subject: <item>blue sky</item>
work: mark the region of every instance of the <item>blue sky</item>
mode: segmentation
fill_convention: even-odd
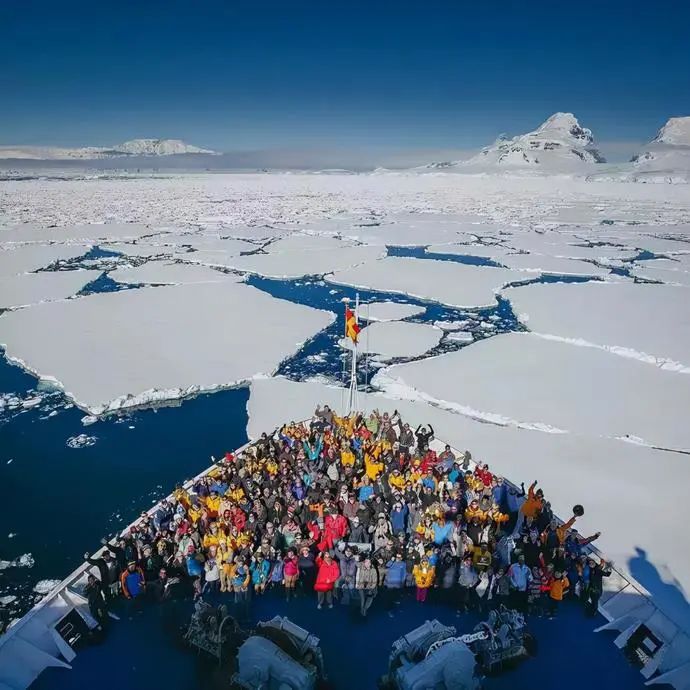
[[[626,148],[629,142],[647,141],[669,116],[690,114],[690,3],[686,2],[466,2],[375,2],[302,2],[141,0],[137,2],[72,2],[5,0],[0,5],[0,144],[105,145],[136,137],[174,137],[224,151],[270,149],[418,150],[471,149],[492,141],[499,132],[517,133],[532,129],[556,110],[572,111],[606,146]]]

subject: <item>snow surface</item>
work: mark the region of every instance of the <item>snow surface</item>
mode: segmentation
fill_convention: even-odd
[[[682,268],[658,267],[654,265],[646,265],[650,262],[645,262],[643,265],[633,271],[634,276],[671,285],[677,285],[690,287],[690,269],[683,270]]]
[[[637,437],[648,445],[690,452],[690,430],[683,421],[690,406],[690,386],[684,376],[650,367],[638,361],[619,357],[595,348],[574,347],[570,344],[542,338],[529,333],[507,333],[483,340],[461,350],[415,362],[391,366],[377,373],[371,384],[391,393],[428,401],[471,417],[498,425],[556,433],[570,432],[616,438]],[[663,410],[664,414],[650,414],[650,410]]]
[[[419,315],[426,311],[425,307],[421,307],[414,305],[385,301],[383,302],[374,302],[360,305],[359,310],[360,321],[364,323],[367,321],[395,321]]]
[[[68,224],[58,227],[44,227],[32,223],[24,225],[18,225],[4,229],[0,228],[0,244],[18,244],[52,242],[72,243],[77,242],[87,242],[92,244],[101,240],[134,240],[151,233],[155,230],[147,225],[134,223],[80,224]],[[79,197],[72,202],[78,204],[85,200]]]
[[[642,181],[657,182],[690,182],[690,117],[675,117],[669,119],[665,125],[660,129],[655,138],[633,157],[634,172],[628,177]]]
[[[685,518],[690,465],[675,454],[588,435],[550,434],[480,423],[464,416],[417,401],[393,399],[380,395],[359,393],[360,408],[366,411],[375,408],[392,413],[395,408],[412,424],[431,422],[437,437],[461,450],[470,449],[474,458],[516,483],[538,479],[556,514],[568,519],[576,502],[585,505],[585,515],[577,521],[578,530],[585,536],[601,531],[597,545],[620,570],[632,576],[654,596],[654,601],[673,621],[690,630],[690,606],[680,601],[673,584],[675,577],[683,591],[690,591],[690,573],[687,567],[687,554],[690,549],[690,531],[676,528]],[[315,383],[296,383],[283,378],[252,381],[248,408],[249,418],[247,434],[254,439],[288,421],[311,418],[317,403],[325,403],[342,413],[344,400],[343,390]],[[663,483],[663,510],[640,510],[650,499],[650,476],[673,477],[674,481]],[[650,563],[640,565],[638,548],[644,550]],[[468,353],[475,345],[462,351]]]
[[[410,295],[421,299],[438,302],[459,308],[492,306],[496,303],[494,293],[505,284],[525,277],[519,272],[498,268],[467,265],[447,261],[393,257],[386,257],[351,269],[338,271],[325,279],[330,282],[356,287]]]
[[[537,285],[536,284],[505,290],[503,295],[511,301],[515,313],[533,332],[570,340],[585,346],[601,347],[624,357],[631,357],[664,369],[690,373],[690,306],[687,289],[680,287],[661,285],[633,284],[628,282],[612,283],[593,283]]]
[[[184,396],[200,391],[236,385],[261,374],[271,374],[282,360],[333,320],[333,314],[276,299],[257,289],[230,281],[94,294],[80,299],[39,305],[28,309],[4,314],[0,320],[0,342],[6,346],[6,355],[40,377],[53,379],[79,407],[93,414]]]
[[[360,349],[382,355],[387,359],[417,357],[424,354],[438,345],[444,334],[442,330],[431,325],[401,321],[377,321],[362,329],[359,338]],[[343,347],[351,349],[351,341],[345,337],[340,342]]]
[[[41,268],[45,268],[60,260],[66,260],[78,257],[88,252],[89,247],[82,245],[73,246],[51,245],[34,245],[30,246],[13,247],[0,249],[0,276],[12,276],[35,271]]]
[[[137,267],[125,268],[119,268],[110,272],[108,276],[113,280],[120,283],[137,284],[177,284],[232,281],[237,282],[242,279],[232,274],[224,273],[204,266],[162,261],[150,261]]]
[[[74,295],[90,282],[96,279],[101,275],[101,271],[79,270],[69,271],[44,272],[5,277],[0,277],[0,309],[21,307],[36,304],[42,302],[63,299]]]
[[[563,275],[602,276],[608,276],[610,273],[608,269],[597,266],[592,263],[575,259],[563,258],[531,253],[529,254],[508,254],[501,258],[501,263],[508,268],[528,272]]]
[[[383,256],[386,252],[367,246],[354,246],[350,243],[333,238],[304,235],[294,235],[288,238],[279,240],[267,246],[265,252],[229,258],[224,265],[239,271],[257,274],[268,277],[279,278],[295,278],[311,275],[322,275],[333,271],[346,269]]]

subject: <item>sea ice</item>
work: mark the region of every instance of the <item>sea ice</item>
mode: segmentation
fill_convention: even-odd
[[[215,270],[205,266],[163,261],[150,261],[139,266],[131,268],[118,268],[107,275],[116,282],[131,284],[176,284],[232,281],[237,282],[241,280],[239,276]]]
[[[454,342],[469,343],[474,341],[473,333],[462,331],[452,331],[446,335],[445,340]]]
[[[101,271],[81,270],[63,271],[30,273],[14,276],[0,277],[0,308],[12,308],[21,307],[48,301],[64,299],[77,293],[87,284],[101,276]]]
[[[361,350],[380,354],[389,359],[401,357],[415,357],[420,356],[437,346],[443,335],[443,331],[431,325],[401,321],[377,321],[362,329],[359,335],[359,346]],[[352,342],[346,338],[341,340],[341,344],[349,349]]]
[[[373,321],[395,321],[419,315],[425,312],[427,308],[414,305],[386,301],[384,302],[374,302],[360,305],[359,312],[360,322]]]
[[[333,314],[274,298],[258,289],[230,281],[94,294],[80,299],[49,303],[5,314],[0,319],[0,341],[6,346],[6,356],[42,378],[53,378],[81,408],[93,414],[144,404],[240,384],[257,375],[272,373],[282,360],[333,320]]]
[[[562,275],[605,276],[609,275],[609,270],[581,260],[536,254],[514,254],[504,255],[499,261],[506,267],[530,273],[538,273]]]
[[[224,265],[239,271],[277,278],[297,278],[309,275],[318,275],[348,268],[383,256],[384,252],[368,246],[357,246],[337,239],[314,235],[294,235],[270,244],[265,248],[265,252],[228,258]]]
[[[633,357],[662,368],[690,373],[690,305],[687,288],[663,285],[634,284],[628,281],[619,283],[535,284],[503,291],[504,296],[510,299],[515,313],[534,332],[571,341],[575,344],[602,348],[626,357]]]
[[[617,357],[595,348],[584,348],[544,339],[533,334],[513,332],[478,341],[469,348],[414,362],[391,366],[377,373],[371,383],[393,395],[426,401],[471,417],[499,425],[557,433],[568,432],[608,437],[639,436],[649,445],[690,452],[690,431],[684,422],[686,410],[690,408],[690,388],[685,377],[650,367],[636,360]],[[650,410],[663,410],[663,414],[650,414]]]
[[[362,288],[405,294],[426,300],[439,302],[459,308],[495,306],[495,293],[505,284],[525,276],[519,272],[498,268],[468,265],[453,262],[433,260],[395,257],[387,257],[382,259],[349,269],[336,272],[326,278],[330,282]]]
[[[66,442],[66,446],[73,449],[78,449],[92,446],[96,444],[97,440],[97,436],[91,436],[84,434],[79,434],[79,435],[68,438]]]
[[[118,223],[108,224],[67,224],[56,227],[43,227],[33,224],[18,225],[4,230],[0,234],[0,243],[23,243],[66,242],[86,242],[90,244],[108,240],[133,240],[156,231],[152,227],[142,224]]]
[[[82,245],[30,245],[13,248],[6,248],[0,249],[0,277],[7,277],[30,272],[47,267],[59,260],[67,260],[81,256],[87,252],[90,247]]]
[[[34,592],[41,595],[46,595],[52,591],[56,587],[60,584],[61,580],[51,579],[46,579],[38,581],[34,587]]]

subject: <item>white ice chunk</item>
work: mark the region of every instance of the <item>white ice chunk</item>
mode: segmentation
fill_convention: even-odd
[[[387,257],[377,261],[373,261],[350,269],[339,271],[326,278],[329,282],[363,288],[405,294],[427,300],[439,302],[460,308],[493,306],[496,302],[494,293],[505,284],[525,277],[522,273],[499,268],[467,265],[448,261],[394,257]]]
[[[136,239],[156,231],[149,225],[129,223],[109,223],[107,224],[73,225],[63,225],[56,227],[42,227],[32,224],[19,225],[3,230],[0,234],[0,243],[71,242],[83,242],[94,243],[100,240],[121,240]]]
[[[449,333],[448,333],[445,339],[448,341],[465,343],[469,343],[474,341],[473,333],[462,331],[454,331]]]
[[[258,289],[230,281],[94,294],[77,300],[50,303],[2,315],[0,319],[0,342],[5,345],[7,356],[41,377],[53,377],[79,406],[92,414],[168,399],[240,384],[259,374],[269,374],[304,342],[332,322],[333,314],[273,298]]]
[[[89,251],[90,247],[83,245],[70,246],[60,245],[30,245],[32,246],[8,247],[0,249],[0,277],[17,275],[48,267],[59,260],[67,260],[81,256]]]
[[[531,254],[507,254],[499,260],[506,267],[527,272],[563,275],[598,276],[609,276],[609,270],[581,260],[530,253]]]
[[[512,303],[514,312],[536,333],[568,339],[580,344],[601,347],[626,357],[634,357],[662,368],[690,373],[690,305],[687,288],[663,285],[633,284],[629,282],[613,283],[592,282],[575,284],[536,284],[507,290],[503,293]]]
[[[21,307],[48,301],[64,299],[77,293],[87,284],[101,276],[101,271],[81,270],[65,271],[30,273],[20,275],[0,278],[0,308],[12,308]]]
[[[684,422],[686,410],[690,408],[690,387],[685,377],[650,367],[635,360],[618,357],[594,348],[575,347],[567,343],[555,342],[525,332],[503,334],[477,342],[468,348],[419,361],[389,367],[376,375],[373,384],[393,394],[403,389],[414,393],[418,398],[469,416],[502,425],[552,432],[564,432],[613,437],[638,436],[650,445],[690,452],[690,430]]]
[[[137,267],[131,268],[120,268],[108,273],[109,277],[119,283],[140,284],[178,284],[212,282],[222,282],[230,280],[236,282],[242,279],[237,276],[221,272],[205,266],[161,261],[150,261]]]
[[[377,353],[389,358],[421,356],[438,345],[444,332],[432,325],[401,321],[380,321],[363,328],[359,335],[359,349],[373,353]],[[351,341],[345,337],[340,344],[349,349],[351,345]]]
[[[390,301],[374,302],[366,304],[361,304],[359,310],[360,322],[373,321],[394,321],[403,319],[421,314],[425,312],[427,308],[414,305],[394,302]]]
[[[461,330],[467,327],[472,323],[468,320],[448,321],[440,321],[436,320],[438,321],[434,321],[433,325],[446,331],[452,331]]]
[[[308,275],[319,275],[337,270],[345,269],[383,256],[385,252],[368,246],[355,246],[351,243],[328,237],[305,235],[294,235],[288,238],[280,240],[267,246],[266,252],[226,258],[224,265],[239,271],[253,273],[269,277],[282,278],[296,278]]]

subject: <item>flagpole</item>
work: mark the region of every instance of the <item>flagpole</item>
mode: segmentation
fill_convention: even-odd
[[[357,378],[357,341],[352,342],[352,361],[350,383],[348,410],[348,415],[349,415],[357,411],[357,393],[358,389]],[[359,299],[359,293],[356,293],[355,306],[355,318],[358,319]]]

